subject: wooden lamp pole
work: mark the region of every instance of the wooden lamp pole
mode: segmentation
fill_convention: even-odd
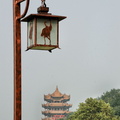
[[[21,120],[22,106],[22,95],[21,92],[22,94],[21,90],[22,92],[21,86],[22,88],[21,79],[21,18],[22,18],[26,15],[29,5],[29,0],[13,0],[13,31],[14,47],[14,120]],[[21,16],[20,9],[21,11],[20,6],[21,2],[24,2],[22,1],[26,1],[26,7],[24,12]]]

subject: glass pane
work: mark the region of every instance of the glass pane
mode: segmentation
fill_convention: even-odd
[[[57,20],[45,19],[37,19],[37,44],[48,45],[57,45],[57,30],[58,32],[57,27]]]
[[[27,46],[29,47],[33,45],[34,45],[34,28],[35,24],[34,26],[34,20],[30,20],[32,21],[28,22],[27,26],[28,28],[28,35],[27,33],[28,37],[27,36],[28,39]]]

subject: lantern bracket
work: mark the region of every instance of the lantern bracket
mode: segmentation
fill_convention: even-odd
[[[17,18],[17,19],[21,19],[21,18],[25,17],[26,13],[27,14],[29,6],[30,0],[19,0],[15,3],[17,4],[21,4],[19,3],[26,1],[26,6],[24,11],[23,14],[18,17]]]
[[[20,4],[25,1],[26,1],[26,6],[24,11],[23,14],[22,14],[18,17],[16,18],[19,20],[26,16],[27,12],[28,12],[30,0],[19,0],[15,3],[17,4],[15,5]],[[42,6],[42,10],[44,8],[46,11],[46,8],[48,12],[49,8],[47,7],[46,6],[45,0],[41,0],[41,5],[40,10]]]
[[[16,2],[17,4],[22,2],[26,0],[19,0]]]

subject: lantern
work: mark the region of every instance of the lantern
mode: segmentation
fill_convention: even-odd
[[[48,14],[49,8],[47,7],[39,7],[38,10],[38,14],[31,14],[23,19],[22,21],[27,22],[27,50],[31,49],[36,50],[47,50],[51,52],[51,50],[56,49],[54,48],[59,48],[59,21],[60,21],[66,18],[65,16],[61,16],[53,15],[49,13]]]

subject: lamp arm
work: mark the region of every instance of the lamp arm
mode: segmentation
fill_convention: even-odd
[[[16,2],[17,4],[22,2],[26,0],[19,0]]]
[[[26,1],[26,6],[24,11],[22,15],[17,18],[20,19],[24,17],[25,17],[25,16],[27,13],[29,6],[30,0],[19,0],[18,3],[20,3],[24,1]]]

